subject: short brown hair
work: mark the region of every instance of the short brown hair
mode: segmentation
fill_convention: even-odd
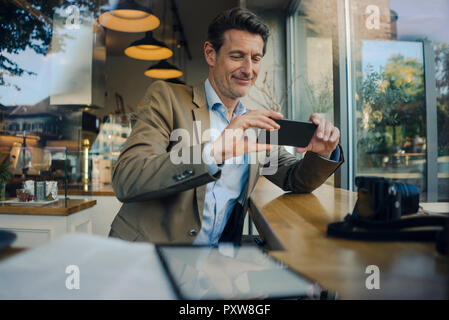
[[[224,33],[229,30],[234,29],[246,31],[255,34],[259,34],[263,40],[263,55],[265,55],[267,42],[269,35],[269,27],[261,21],[259,17],[250,11],[239,7],[236,7],[220,13],[217,17],[216,16],[209,26],[208,31],[208,36],[207,40],[211,43],[217,53],[223,44],[224,40]]]

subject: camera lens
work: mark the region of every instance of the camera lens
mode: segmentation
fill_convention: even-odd
[[[402,215],[412,214],[418,212],[419,208],[419,190],[416,186],[404,183],[398,182],[394,183],[398,191],[401,195],[401,201]]]
[[[361,217],[365,219],[384,221],[399,219],[401,216],[418,212],[419,208],[419,190],[416,186],[400,182],[394,182],[390,179],[382,177],[362,176],[358,176],[355,180],[358,189],[357,214]]]

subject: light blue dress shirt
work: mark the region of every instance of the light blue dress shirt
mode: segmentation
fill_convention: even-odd
[[[248,153],[239,157],[228,159],[220,167],[221,171],[221,176],[218,180],[208,183],[206,187],[205,199],[201,229],[193,244],[217,244],[238,198],[248,182],[249,168]],[[207,103],[210,113],[211,141],[215,141],[229,124],[227,117],[227,109],[224,105],[207,79],[205,82],[205,90]],[[246,113],[246,109],[240,101],[233,112],[232,118]],[[210,173],[215,174],[219,169],[215,161],[209,158],[207,161]],[[210,156],[210,144],[206,144],[205,151],[205,157]]]
[[[208,183],[206,187],[205,199],[201,229],[193,244],[217,244],[225,227],[228,220],[241,193],[246,186],[249,174],[249,159],[248,154],[226,160],[223,165],[218,166],[215,160],[210,153],[210,143],[206,143],[204,150],[204,158],[207,164],[210,173],[215,174],[220,168],[222,171],[221,176],[218,180]],[[205,90],[207,103],[210,113],[211,141],[215,141],[229,124],[227,117],[227,110],[207,78],[205,82]],[[247,113],[244,105],[239,101],[231,118]],[[330,158],[331,161],[340,161],[340,148],[337,146]]]

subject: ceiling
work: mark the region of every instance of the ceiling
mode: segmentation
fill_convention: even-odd
[[[194,59],[199,56],[202,56],[202,45],[206,37],[207,29],[209,23],[216,15],[222,11],[239,5],[241,0],[213,0],[213,5],[211,5],[211,0],[176,0],[180,17],[191,53]],[[147,1],[149,0],[137,1],[144,5],[152,7],[153,11],[161,20],[161,25],[158,29],[154,30],[155,37],[170,46],[174,43],[171,26],[164,22],[166,20],[171,20],[172,14],[170,8],[170,1],[161,0]],[[108,56],[123,56],[125,49],[134,41],[143,38],[144,33],[129,33],[107,30],[106,43]],[[291,0],[245,0],[247,8],[261,10],[266,9],[285,8]],[[165,10],[167,19],[164,19],[164,8]],[[165,37],[163,36],[164,25],[165,27]]]

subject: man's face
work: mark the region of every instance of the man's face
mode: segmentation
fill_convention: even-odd
[[[260,35],[240,30],[232,29],[224,32],[224,42],[218,53],[213,49],[207,49],[207,42],[205,48],[206,59],[210,67],[210,73],[218,91],[223,96],[229,99],[237,99],[246,95],[251,87],[255,82],[260,68],[263,55],[263,40]]]

